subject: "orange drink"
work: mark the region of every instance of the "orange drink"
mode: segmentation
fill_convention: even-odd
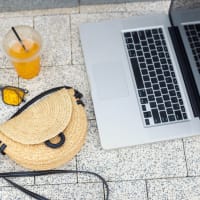
[[[26,79],[30,79],[38,75],[40,71],[40,56],[41,44],[41,40],[40,36],[35,30],[28,26],[16,26],[15,28],[19,36],[20,36],[21,42],[19,40],[14,33],[10,30],[6,35],[3,42],[4,49],[7,55],[10,59],[19,77]]]
[[[24,42],[23,43],[27,50],[27,51],[23,48],[19,42],[13,43],[13,45],[9,48],[8,53],[10,57],[15,58],[12,62],[19,76],[23,78],[30,79],[38,75],[38,74],[40,70],[40,58],[38,54],[37,56],[37,52],[39,52],[40,46],[39,44],[31,40],[26,39],[22,41]]]

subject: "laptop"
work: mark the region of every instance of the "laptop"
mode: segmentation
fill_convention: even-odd
[[[200,66],[200,0],[173,0],[171,3],[168,15],[162,14],[158,14],[142,16],[135,16],[124,19],[120,19],[95,23],[88,23],[80,26],[81,39],[87,71],[89,79],[101,144],[104,149],[110,149],[141,144],[186,137],[200,134]]]

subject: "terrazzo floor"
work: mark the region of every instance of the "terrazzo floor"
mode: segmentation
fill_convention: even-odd
[[[5,33],[13,26],[23,24],[32,26],[41,33],[43,40],[42,63],[42,69],[39,75],[35,78],[27,81],[22,79],[17,76],[12,66],[7,60],[0,49],[0,85],[13,85],[28,89],[29,93],[26,100],[29,100],[41,92],[50,88],[62,85],[69,85],[83,92],[89,125],[87,140],[85,144],[77,156],[60,169],[87,170],[98,173],[104,177],[108,182],[110,189],[110,200],[200,200],[200,136],[141,145],[113,150],[104,150],[101,148],[88,81],[79,36],[79,25],[86,22],[91,22],[117,18],[124,18],[129,16],[153,13],[167,13],[169,5],[169,1],[145,1],[119,4],[95,5],[83,5],[70,8],[43,10],[26,11],[7,13],[0,13],[0,41]],[[22,185],[51,199],[66,200],[103,200],[105,191],[101,182],[93,177],[78,174],[74,175],[57,175],[27,178],[17,178],[15,181]],[[0,179],[0,200],[29,200],[31,198],[10,186],[4,180]],[[6,156],[0,156],[0,172],[25,170],[13,162]],[[0,123],[4,122],[15,112],[17,108],[5,106],[0,99]]]

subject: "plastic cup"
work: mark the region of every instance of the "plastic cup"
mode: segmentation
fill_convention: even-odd
[[[15,29],[20,38],[22,42],[22,44],[11,29],[4,37],[3,40],[3,48],[7,56],[15,68],[16,71],[19,76],[20,77],[26,79],[30,79],[38,75],[40,71],[40,55],[42,44],[42,40],[40,34],[31,27],[29,26],[22,25],[18,26],[15,26]]]

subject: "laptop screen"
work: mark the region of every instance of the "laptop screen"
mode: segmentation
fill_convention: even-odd
[[[177,19],[178,19],[177,16],[181,12],[183,13],[188,11],[192,9],[200,9],[200,0],[172,0],[171,3],[170,7],[169,14],[171,21],[171,22],[173,25],[177,25],[178,24]]]

